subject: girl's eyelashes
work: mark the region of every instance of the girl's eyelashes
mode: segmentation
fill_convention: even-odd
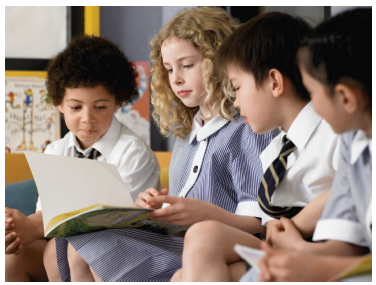
[[[183,68],[186,69],[191,69],[193,66],[193,64],[189,64],[187,65],[183,65]],[[170,68],[165,67],[165,69],[166,69],[168,73],[172,73],[174,71],[172,70],[174,69]]]
[[[70,108],[73,110],[77,110],[81,109],[81,106],[71,106]]]
[[[96,109],[106,109],[106,106],[97,106]]]

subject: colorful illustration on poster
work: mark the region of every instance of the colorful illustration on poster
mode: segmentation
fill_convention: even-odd
[[[55,140],[60,138],[59,114],[57,109],[52,105],[52,101],[46,92],[45,83],[45,79],[39,79],[27,77],[6,77],[5,82],[5,152],[12,153],[22,152],[26,150],[43,152],[47,144]]]

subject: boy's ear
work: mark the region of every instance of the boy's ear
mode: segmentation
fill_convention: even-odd
[[[352,114],[358,110],[359,104],[357,93],[351,88],[345,84],[341,83],[340,83],[335,86],[334,91],[339,100],[339,102],[343,108],[348,114]]]
[[[63,110],[62,106],[61,105],[60,103],[58,106],[57,106],[60,112],[63,113],[64,113]]]
[[[117,111],[122,104],[120,103],[116,103],[114,113]]]
[[[273,96],[276,98],[280,97],[283,94],[284,90],[284,82],[283,75],[278,70],[273,68],[269,72],[270,85]]]

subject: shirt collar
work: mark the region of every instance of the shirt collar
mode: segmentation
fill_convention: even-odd
[[[366,148],[367,147],[369,147],[370,154],[372,155],[372,139],[368,137],[366,133],[362,130],[358,130],[353,140],[351,147],[351,152],[350,163],[353,164],[356,162],[362,153]]]
[[[230,121],[224,118],[220,115],[219,114],[213,118],[203,126],[201,126],[202,119],[201,118],[201,110],[200,110],[195,114],[192,126],[192,130],[190,136],[189,143],[191,143],[196,136],[197,134],[197,141],[199,142],[206,139],[207,138],[223,127],[225,124],[229,122]],[[235,108],[231,108],[231,116],[233,117],[238,113]]]
[[[82,150],[78,144],[76,136],[72,132],[71,134],[68,145],[69,148],[74,147],[80,152],[81,152],[86,156],[88,156],[93,148],[99,151],[104,157],[107,161],[113,149],[118,141],[119,133],[122,126],[115,116],[113,116],[113,119],[109,129],[107,131],[101,138],[90,147],[86,150]]]
[[[303,149],[310,138],[312,134],[322,120],[322,119],[314,110],[310,101],[301,111],[295,119],[292,124],[287,133],[287,137],[293,142],[298,149]]]

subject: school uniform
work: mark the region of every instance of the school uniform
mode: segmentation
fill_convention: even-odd
[[[263,149],[269,144],[275,134],[274,132],[262,135],[255,134],[248,125],[243,124],[243,119],[238,114],[234,115],[234,123],[219,116],[213,118],[202,127],[200,110],[194,118],[192,133],[184,139],[177,139],[175,143],[169,169],[169,195],[191,198],[195,198],[210,202],[231,212],[236,213],[239,202],[257,203],[257,191],[262,172],[261,165],[258,158]],[[102,281],[169,281],[175,271],[182,267],[181,262],[184,238],[159,234],[147,230],[123,228],[96,232],[65,238],[86,261]],[[69,268],[57,243],[57,252],[60,274],[63,280],[69,280]]]
[[[334,133],[330,125],[315,112],[312,105],[310,101],[301,111],[295,119],[287,132],[283,131],[277,136],[263,152],[260,157],[264,172],[269,166],[275,160],[283,146],[283,137],[287,136],[296,146],[295,150],[289,155],[287,162],[286,171],[283,180],[280,182],[271,199],[272,205],[283,207],[305,207],[308,203],[327,190],[331,188],[332,181],[338,167],[339,157],[340,141],[339,136]],[[250,281],[254,282],[258,280],[258,273],[252,268],[239,280],[246,282]],[[274,218],[269,216],[262,211],[259,205],[259,216],[263,225]]]
[[[331,192],[321,217],[316,226],[313,237],[313,241],[337,240],[369,248],[372,252],[372,148],[372,139],[368,137],[362,130],[346,132],[341,135],[341,155],[339,169],[334,179]]]
[[[274,206],[287,207],[305,207],[308,203],[327,190],[331,188],[333,178],[338,166],[340,140],[338,135],[334,133],[330,125],[315,112],[310,101],[301,111],[295,119],[289,129],[287,133],[282,129],[281,132],[262,153],[260,157],[264,172],[278,156],[283,144],[283,137],[286,136],[295,144],[296,148],[288,157],[286,171],[284,177],[271,197],[271,201]],[[264,225],[273,218],[264,213],[258,204],[259,212],[258,217],[262,218],[262,224]]]
[[[76,138],[72,132],[68,132],[63,138],[48,145],[44,153],[72,157],[78,157],[80,152],[87,158],[94,147],[100,154],[94,158],[99,161],[114,164],[117,168],[124,182],[126,188],[130,190],[133,200],[137,199],[139,193],[151,187],[160,188],[159,183],[160,171],[159,164],[154,153],[146,143],[127,127],[119,122],[114,115],[111,125],[105,134],[89,148],[85,150],[81,150]],[[42,209],[40,201],[38,199],[37,207],[37,211]]]

